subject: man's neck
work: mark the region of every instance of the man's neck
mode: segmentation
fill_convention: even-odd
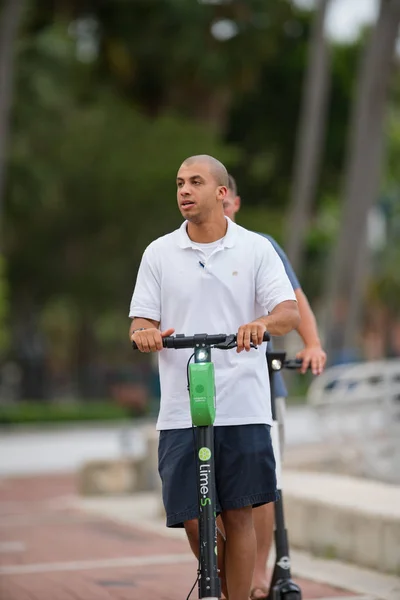
[[[223,215],[222,218],[215,220],[199,224],[188,222],[187,229],[187,234],[192,241],[196,243],[212,243],[224,237],[227,231],[228,223]]]

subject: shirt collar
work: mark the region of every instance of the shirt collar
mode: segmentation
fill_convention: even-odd
[[[228,224],[226,233],[224,238],[223,245],[224,248],[231,248],[235,245],[235,241],[238,227],[232,220],[225,216]],[[178,243],[179,247],[183,249],[188,248],[196,248],[187,233],[187,226],[188,222],[186,219],[182,224],[179,229],[179,238]]]

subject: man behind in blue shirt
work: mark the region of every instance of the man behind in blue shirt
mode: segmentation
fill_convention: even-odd
[[[307,298],[302,290],[295,273],[284,251],[272,237],[266,234],[259,233],[271,242],[281,259],[294,290],[298,304],[301,321],[297,330],[304,343],[304,348],[295,356],[302,359],[301,373],[305,373],[310,365],[313,375],[319,375],[323,371],[326,361],[326,354],[322,348],[319,338],[316,320]],[[252,600],[259,600],[267,597],[269,586],[266,573],[266,567],[273,537],[274,519],[274,513],[273,502],[252,510],[257,542],[257,556],[253,579],[251,596]],[[228,192],[223,204],[225,215],[235,222],[235,214],[240,210],[240,198],[237,193],[237,187],[234,179],[230,174]],[[285,404],[285,399],[288,394],[282,376],[279,372],[276,377],[276,405],[280,427],[281,447],[283,447],[283,427]],[[268,346],[268,350],[272,351],[271,342]]]

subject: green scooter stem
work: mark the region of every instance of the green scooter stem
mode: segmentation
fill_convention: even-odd
[[[213,426],[215,419],[215,387],[214,366],[211,360],[211,349],[207,347],[195,348],[194,358],[195,362],[189,365],[189,380],[190,406],[192,422],[196,428],[197,478],[199,505],[199,555],[200,559],[199,598],[219,599],[221,594],[221,586],[218,571],[216,509],[215,471],[214,458],[214,430]]]

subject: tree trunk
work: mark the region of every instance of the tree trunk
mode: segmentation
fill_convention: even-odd
[[[76,378],[79,398],[85,400],[102,397],[98,395],[98,390],[101,386],[100,377],[95,375],[96,367],[95,362],[96,348],[94,330],[91,314],[83,310],[79,313],[77,328],[77,336],[75,352],[75,360]]]
[[[0,229],[1,229],[3,198],[5,186],[5,171],[11,106],[12,102],[13,62],[14,42],[17,35],[19,22],[22,11],[24,0],[4,0],[0,16]],[[0,248],[1,246],[1,232],[0,230]]]
[[[356,96],[350,127],[347,163],[344,186],[344,206],[341,221],[342,225],[334,254],[332,275],[329,280],[327,303],[327,335],[326,346],[332,358],[346,349],[351,350],[357,347],[357,337],[368,265],[368,252],[366,235],[368,213],[378,198],[383,148],[383,129],[386,104],[395,47],[400,21],[400,0],[382,0],[378,20],[367,46],[359,73]],[[342,307],[342,315],[337,314],[338,307]]]
[[[296,272],[301,269],[304,255],[304,244],[317,185],[320,167],[325,130],[327,101],[329,88],[330,55],[328,43],[325,36],[324,28],[326,13],[330,0],[321,0],[314,23],[309,46],[308,67],[304,83],[295,154],[291,203],[288,216],[285,249]]]

